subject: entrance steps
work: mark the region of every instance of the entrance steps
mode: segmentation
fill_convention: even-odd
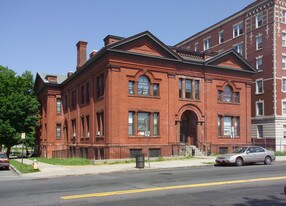
[[[190,145],[185,143],[181,143],[182,147],[181,151],[180,152],[181,155],[187,156],[191,156],[192,154],[193,148],[194,150],[194,156],[205,156],[205,154],[198,148],[194,145]]]

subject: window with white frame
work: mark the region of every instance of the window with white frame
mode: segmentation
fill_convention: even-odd
[[[61,138],[62,137],[62,133],[61,130],[62,132],[61,128],[61,124],[56,124],[56,136],[57,138]]]
[[[285,116],[286,114],[286,100],[282,100],[282,115]]]
[[[282,13],[282,22],[285,23],[286,23],[286,10],[283,10]]]
[[[218,136],[231,137],[233,134],[235,138],[236,137],[240,135],[240,118],[236,116],[226,116],[218,115]]]
[[[283,125],[283,138],[286,138],[286,125]]]
[[[286,69],[286,55],[282,55],[282,68],[285,69]]]
[[[260,33],[256,38],[256,50],[262,49],[262,36]]]
[[[286,92],[286,78],[282,78],[282,92]]]
[[[282,46],[285,47],[286,47],[286,32],[283,32],[282,35]]]
[[[261,79],[257,80],[256,81],[256,94],[260,94],[263,93],[263,80]]]
[[[264,112],[263,113],[264,107],[264,102],[260,100],[261,101],[257,101],[256,104],[256,116],[263,116]]]
[[[205,39],[204,40],[204,50],[208,50],[211,46],[211,38],[209,37]]]
[[[239,54],[243,55],[243,44],[241,43],[239,44],[237,44],[233,46],[234,50],[236,50]]]
[[[256,15],[256,28],[257,28],[261,27],[263,22],[262,23],[263,19],[263,15],[260,13]]]
[[[263,125],[257,125],[257,137],[259,138],[263,138]]]
[[[219,34],[219,44],[223,43],[224,41],[224,31],[220,31]]]
[[[260,56],[256,58],[256,68],[258,71],[262,71],[263,70],[262,63],[263,63],[262,56]]]
[[[243,31],[243,27],[242,23],[240,23],[233,26],[233,38],[237,37],[238,36],[242,35]]]
[[[198,42],[196,43],[195,43],[194,47],[194,51],[197,52],[199,52],[199,46]]]

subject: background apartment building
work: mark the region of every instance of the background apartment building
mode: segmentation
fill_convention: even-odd
[[[254,143],[259,143],[268,147],[273,144],[278,151],[286,151],[286,0],[257,0],[240,11],[208,28],[175,45],[177,47],[201,52],[218,53],[228,49],[233,48],[247,59],[259,71],[253,76],[252,87],[252,124],[251,135]]]

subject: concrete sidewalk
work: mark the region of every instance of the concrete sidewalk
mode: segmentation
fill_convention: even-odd
[[[40,172],[24,174],[20,174],[21,177],[40,178],[48,178],[62,176],[80,175],[95,174],[110,173],[114,172],[135,171],[141,171],[153,169],[177,168],[180,167],[205,166],[214,166],[216,156],[206,156],[204,157],[195,157],[190,159],[176,160],[171,160],[173,159],[162,161],[154,162],[150,162],[150,168],[148,162],[145,162],[145,167],[142,169],[135,168],[136,164],[135,162],[131,163],[106,164],[99,164],[80,166],[62,166],[54,165],[38,162],[38,167],[40,170]],[[286,156],[277,156],[275,161],[286,161]],[[32,160],[24,159],[24,164],[32,164],[33,162]],[[20,158],[18,161],[22,161]]]

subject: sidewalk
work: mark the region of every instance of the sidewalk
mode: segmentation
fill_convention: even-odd
[[[191,159],[177,160],[169,160],[154,162],[150,162],[150,168],[148,162],[145,162],[145,167],[141,169],[135,168],[136,163],[128,163],[108,164],[104,165],[100,164],[98,165],[72,166],[64,166],[52,165],[40,162],[38,162],[38,166],[40,170],[40,172],[24,174],[19,175],[23,177],[40,178],[48,178],[62,176],[82,175],[93,174],[99,174],[116,172],[133,171],[141,171],[153,169],[177,168],[180,167],[203,166],[213,166],[216,156],[206,156],[204,157],[195,157]],[[286,161],[286,156],[277,156],[275,161]],[[32,164],[33,162],[32,160],[24,159],[24,164]],[[20,158],[18,161],[22,161]]]

